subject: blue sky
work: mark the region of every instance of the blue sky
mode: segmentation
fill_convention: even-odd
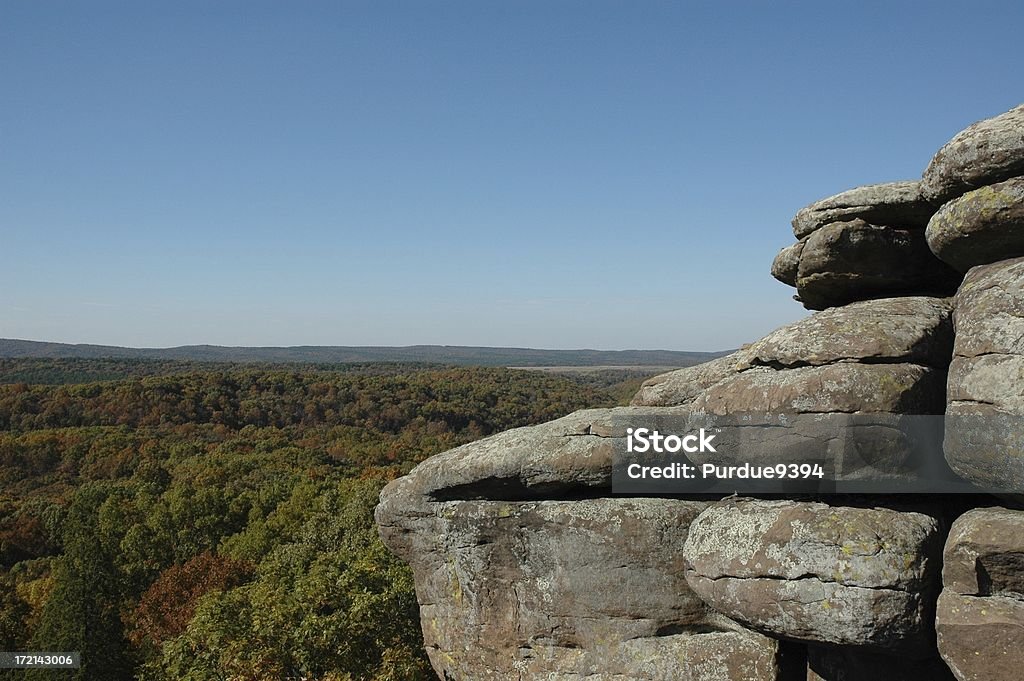
[[[54,2],[27,0],[0,5],[0,337],[142,346],[206,343],[233,345],[400,345],[425,343],[573,348],[719,349],[738,346],[806,313],[768,273],[771,257],[792,239],[788,221],[800,206],[859,184],[918,177],[933,153],[961,127],[1024,102],[1019,30],[1024,21],[1021,3],[742,3],[562,1],[524,2]]]

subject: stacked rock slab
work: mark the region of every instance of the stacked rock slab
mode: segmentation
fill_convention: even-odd
[[[773,276],[797,288],[798,299],[817,312],[717,360],[646,380],[629,407],[582,411],[549,423],[502,433],[430,458],[383,490],[376,518],[385,543],[413,567],[427,652],[441,679],[844,681],[1015,681],[1024,675],[1024,510],[976,508],[952,522],[968,502],[985,508],[1001,502],[990,496],[948,498],[819,496],[814,498],[630,497],[612,495],[614,461],[624,452],[627,428],[646,423],[696,424],[722,418],[721,441],[732,443],[729,416],[767,414],[814,420],[946,414],[945,439],[913,452],[989,491],[1024,491],[1024,256],[1024,105],[962,131],[934,156],[921,181],[871,185],[844,192],[801,209],[792,223],[797,242],[783,250],[772,265]],[[765,461],[843,461],[843,474],[887,475],[900,484],[911,482],[922,459],[910,457],[901,439],[881,440],[869,460],[858,460],[835,438],[812,429],[793,439],[769,434],[743,453]]]
[[[961,271],[967,271],[970,267],[1024,255],[1024,104],[1001,115],[976,123],[957,135],[935,155],[924,174],[921,191],[931,200],[944,204],[931,219],[927,228],[928,245],[936,255]]]
[[[612,449],[625,439],[624,423],[643,415],[641,409],[587,410],[538,427],[516,429],[433,457],[385,489],[376,516],[384,542],[413,567],[427,653],[441,679],[624,679],[708,681],[782,681],[784,648],[778,641],[745,629],[707,606],[686,585],[682,550],[690,522],[707,506],[707,502],[663,499],[594,498],[571,501],[568,497],[608,490]]]
[[[678,370],[646,381],[632,401],[635,406],[688,406],[695,411],[722,414],[737,412],[836,413],[867,412],[937,414],[944,410],[943,390],[953,342],[949,302],[926,296],[869,300],[826,310],[775,331],[738,352],[703,365]]]
[[[909,295],[949,295],[956,287],[960,277],[954,270],[933,256],[925,240],[925,228],[935,208],[922,194],[920,182],[894,182],[859,187],[819,201],[799,211],[793,221],[793,231],[799,242],[782,250],[772,264],[772,275],[782,282],[797,288],[797,297],[807,308],[819,310],[869,298]]]
[[[649,419],[699,417],[736,408],[797,413],[911,413],[943,408],[942,388],[952,340],[948,301],[918,297],[867,301],[839,309],[831,309],[781,329],[727,359],[685,370],[696,382],[666,379],[642,390],[637,399],[661,404],[580,412],[541,426],[512,430],[433,457],[385,489],[376,517],[386,543],[413,566],[427,650],[440,678],[467,679],[505,678],[622,679],[786,679],[785,647],[776,639],[739,624],[712,600],[700,599],[686,579],[685,548],[689,526],[709,504],[703,500],[610,498],[613,459],[625,449],[626,428]],[[929,636],[931,621],[903,599],[904,615],[880,625],[874,636],[913,641]],[[929,565],[932,534],[926,533],[903,549],[915,564]],[[873,606],[844,595],[835,596],[837,611],[845,603],[864,619]],[[865,596],[906,597],[896,586],[890,595],[880,589],[860,589]],[[785,638],[817,641],[794,628]],[[769,448],[762,454],[775,461],[779,454]],[[918,575],[926,582],[935,570]],[[884,522],[901,514],[891,510]]]

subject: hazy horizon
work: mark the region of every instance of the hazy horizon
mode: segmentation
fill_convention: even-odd
[[[68,342],[42,339],[0,337],[0,342],[6,341],[81,346],[111,347],[138,350],[162,350],[193,347],[213,347],[233,349],[290,349],[311,347],[340,348],[344,347],[357,348],[400,348],[435,347],[498,349],[569,351],[624,352],[636,351],[641,352],[687,352],[716,354],[730,351],[735,348],[651,348],[629,347],[615,348],[593,347],[566,347],[562,348],[522,346],[479,346],[455,343],[450,344],[412,343],[397,345],[363,345],[319,343],[291,345],[224,345],[200,342],[169,346],[131,346],[120,344]]]
[[[932,3],[924,13],[910,2],[857,5],[568,2],[240,2],[156,4],[100,1],[88,3],[6,3],[0,10],[0,83],[11,98],[0,112],[0,231],[0,337],[145,348],[205,344],[240,347],[457,345],[483,347],[707,350],[736,347],[807,314],[768,273],[775,252],[792,241],[789,219],[810,201],[862,184],[919,177],[935,150],[968,124],[1008,109],[1024,100],[1016,34],[1024,8],[1015,4]]]

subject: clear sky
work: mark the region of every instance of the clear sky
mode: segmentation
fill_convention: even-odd
[[[715,350],[736,346],[806,313],[768,273],[774,253],[792,240],[789,219],[805,203],[859,184],[918,177],[933,153],[959,129],[1024,101],[1024,61],[1020,49],[1024,4],[948,2],[609,2],[601,0],[301,2],[4,0],[0,13],[0,337],[142,346],[206,343],[233,345],[401,345],[425,343],[566,348]]]

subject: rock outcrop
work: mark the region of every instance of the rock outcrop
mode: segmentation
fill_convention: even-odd
[[[935,154],[921,181],[871,185],[846,191],[802,208],[792,222],[797,242],[782,250],[771,265],[772,276],[796,288],[798,300],[816,312],[718,360],[654,377],[643,384],[628,408],[586,410],[540,425],[501,433],[432,457],[384,489],[376,516],[382,539],[413,567],[427,651],[440,679],[493,679],[749,681],[1009,681],[1021,678],[1024,659],[1024,510],[990,507],[1024,503],[1024,256],[1024,106],[967,128]],[[671,462],[738,469],[744,465],[821,468],[832,484],[882,481],[886,493],[852,498],[828,486],[798,489],[766,475],[758,488],[749,479],[716,487],[679,487],[681,479],[623,485],[623,461],[655,468],[666,461],[631,452],[628,445],[639,427],[676,432],[708,429],[717,448],[682,452]],[[942,497],[939,493],[975,491],[973,496]]]
[[[413,564],[427,652],[441,678],[472,679],[547,678],[670,679],[775,681],[782,667],[780,643],[744,629],[707,606],[686,586],[682,549],[690,522],[707,506],[704,502],[657,499],[597,499],[578,501],[454,501],[424,504],[416,514],[379,512],[381,527],[390,546]],[[685,669],[679,669],[680,659],[689,661]]]

